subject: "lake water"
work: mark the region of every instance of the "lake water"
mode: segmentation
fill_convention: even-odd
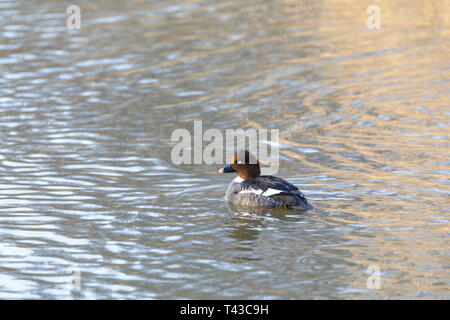
[[[81,29],[69,30],[67,25],[69,1],[0,0],[0,298],[49,299],[450,299],[450,257],[449,252],[450,182],[450,3],[446,1],[376,1],[380,11],[380,30],[367,28],[369,2],[353,1],[272,0],[244,1],[193,0],[171,1],[75,1],[81,11]],[[220,165],[175,165],[171,159],[172,132],[179,127],[192,131],[194,120],[201,120],[204,129],[280,129],[280,168],[277,175],[300,187],[316,209],[308,213],[288,212],[258,215],[229,210],[224,200],[225,190],[234,175],[217,175]]]

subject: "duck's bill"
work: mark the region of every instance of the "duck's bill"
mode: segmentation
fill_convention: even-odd
[[[232,165],[230,164],[226,166],[218,171],[218,173],[223,174],[223,173],[227,173],[236,172],[232,167]]]

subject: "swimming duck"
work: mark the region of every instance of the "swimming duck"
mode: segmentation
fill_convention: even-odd
[[[239,205],[272,208],[278,207],[283,208],[304,211],[314,209],[307,201],[305,197],[296,186],[280,178],[261,175],[261,171],[259,163],[253,155],[246,150],[241,150],[234,154],[233,164],[230,164],[219,170],[219,174],[235,172],[239,175],[230,184],[226,192],[226,201]]]

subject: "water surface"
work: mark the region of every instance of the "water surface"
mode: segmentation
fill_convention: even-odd
[[[315,299],[450,299],[449,219],[450,19],[448,1],[376,1],[381,10],[381,29],[369,30],[366,25],[368,4],[357,1],[264,0],[252,1],[143,1],[78,1],[81,11],[81,30],[68,30],[66,23],[69,1],[0,1],[0,298],[39,299]],[[316,209],[306,214],[294,213],[255,215],[229,211],[223,197],[233,175],[216,175],[219,165],[175,165],[171,160],[171,133],[178,128],[192,129],[194,120],[202,120],[204,128],[280,129],[280,169],[277,175],[299,186]],[[380,270],[380,289],[371,288],[368,267]]]

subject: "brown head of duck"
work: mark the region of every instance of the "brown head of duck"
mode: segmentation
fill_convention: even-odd
[[[244,180],[255,178],[259,177],[261,175],[261,171],[259,163],[255,157],[247,150],[240,150],[234,154],[233,163],[226,166],[218,171],[220,173],[228,173],[235,172]]]

